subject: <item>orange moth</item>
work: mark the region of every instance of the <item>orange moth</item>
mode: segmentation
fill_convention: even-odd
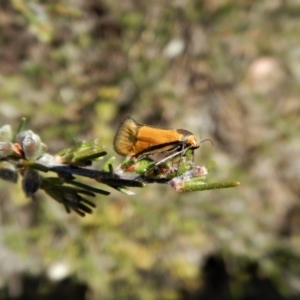
[[[200,144],[195,136],[189,131],[182,129],[166,129],[138,123],[135,120],[128,116],[120,124],[114,139],[114,150],[121,155],[136,158],[146,156],[152,154],[165,152],[175,150],[183,150],[187,148],[192,149],[196,149],[200,147]]]

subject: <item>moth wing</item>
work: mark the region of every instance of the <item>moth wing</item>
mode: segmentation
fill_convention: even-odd
[[[119,154],[125,156],[133,156],[135,153],[134,147],[137,139],[138,129],[139,131],[139,126],[136,121],[129,116],[128,116],[121,122],[114,138],[113,147],[114,145],[114,150]]]

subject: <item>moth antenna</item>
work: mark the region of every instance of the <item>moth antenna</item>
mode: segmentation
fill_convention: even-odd
[[[202,143],[208,141],[210,142],[213,147],[214,147],[214,145],[211,139],[205,139],[199,142]]]

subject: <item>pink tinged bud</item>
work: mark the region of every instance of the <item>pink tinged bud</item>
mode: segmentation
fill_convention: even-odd
[[[195,167],[191,170],[189,175],[191,175],[191,177],[199,177],[204,176],[208,174],[208,171],[206,167],[204,166],[197,166]]]
[[[180,192],[184,191],[185,185],[186,182],[189,181],[194,178],[204,176],[208,174],[208,171],[206,167],[205,166],[199,167],[201,166],[197,166],[192,169],[186,172],[181,175],[176,177],[169,181],[169,185],[173,188],[178,192]]]
[[[22,149],[20,145],[18,143],[14,143],[13,145],[12,143],[12,148],[14,152],[14,154],[18,155],[23,158],[24,158],[24,154]]]
[[[22,182],[22,188],[26,196],[29,197],[33,195],[40,187],[40,179],[39,175],[37,171],[33,169],[27,168],[24,172]]]
[[[175,192],[182,192],[184,188],[184,180],[181,178],[176,177],[174,178],[173,179],[169,181],[169,185],[177,191]]]

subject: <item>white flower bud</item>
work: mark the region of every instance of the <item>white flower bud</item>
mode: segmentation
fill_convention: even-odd
[[[41,156],[43,151],[43,145],[41,141],[39,136],[30,130],[26,130],[28,131],[23,131],[18,134],[16,138],[16,142],[20,145],[25,155],[25,158],[30,160],[34,160]]]
[[[12,139],[12,133],[11,126],[9,125],[5,125],[1,127],[0,128],[0,141],[11,141]]]
[[[12,143],[4,141],[3,141],[1,142],[0,143],[0,158],[2,158],[12,155],[14,151],[13,152]]]

